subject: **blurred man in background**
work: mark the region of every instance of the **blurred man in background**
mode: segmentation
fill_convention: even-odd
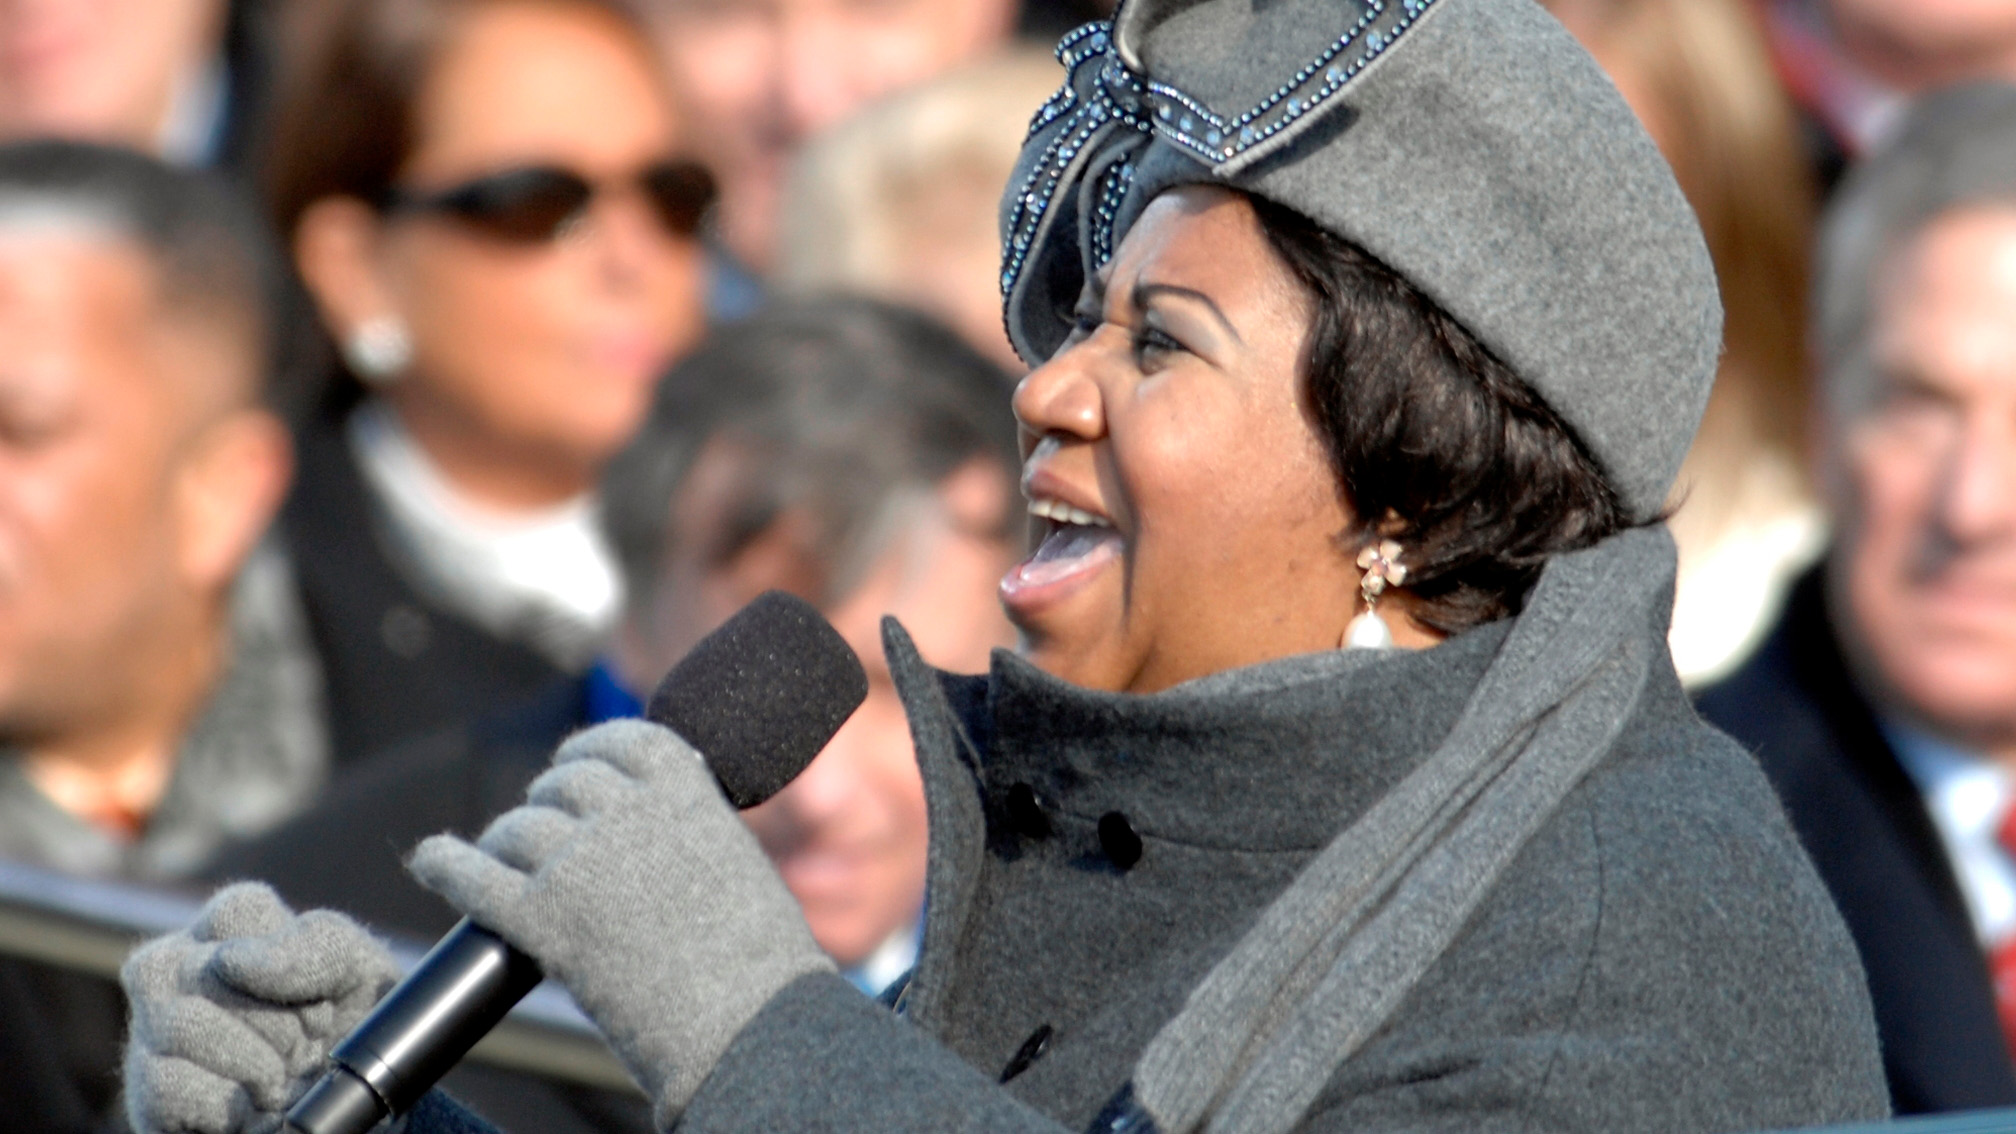
[[[124,151],[45,141],[0,149],[0,854],[81,874],[154,880],[185,876],[225,842],[259,832],[304,806],[320,782],[326,758],[318,679],[298,622],[285,607],[287,588],[260,567],[245,570],[289,480],[290,449],[282,423],[262,407],[272,263],[257,221],[214,186]]]
[[[0,137],[63,136],[125,145],[179,164],[244,168],[255,140],[258,112],[266,83],[263,26],[266,0],[0,0]]]
[[[1015,31],[1018,0],[652,0],[672,81],[692,124],[695,153],[712,169],[722,189],[715,221],[719,237],[733,263],[722,264],[714,298],[717,314],[740,316],[754,308],[757,284],[735,270],[767,275],[776,256],[777,219],[783,182],[791,156],[805,140],[879,96],[926,80],[1001,48]]]
[[[1036,110],[1057,91],[1064,73],[1050,50],[1027,46],[1008,51],[878,101],[806,144],[792,165],[780,216],[781,242],[772,280],[780,292],[845,291],[884,298],[934,315],[1017,377],[1028,370],[1008,341],[1001,317],[998,204]]]
[[[1983,85],[1929,97],[1912,114],[1895,144],[1850,178],[1823,232],[1817,309],[1822,401],[1821,459],[1838,535],[1825,564],[1796,585],[1781,622],[1751,663],[1701,698],[1705,716],[1757,751],[1856,938],[1870,982],[1893,1100],[1900,1113],[2016,1105],[2016,701],[2016,86]]]
[[[1811,117],[1812,139],[1822,180],[1831,187],[1847,163],[1878,147],[1898,124],[1911,98],[1958,82],[1986,79],[2016,80],[2016,5],[2004,0],[1756,0],[1768,24],[1779,68],[1789,89]]]
[[[226,842],[262,831],[305,805],[321,781],[326,756],[318,680],[284,573],[254,548],[286,485],[290,457],[284,428],[262,406],[273,268],[259,222],[215,185],[127,152],[56,141],[0,146],[0,857],[77,874],[154,881],[184,877]],[[10,956],[0,959],[0,1117],[8,1130],[100,1131],[113,1107],[124,1008],[116,984]]]

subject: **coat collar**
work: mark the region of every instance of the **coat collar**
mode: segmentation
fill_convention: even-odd
[[[962,678],[939,673],[920,660],[901,627],[888,624],[889,658],[926,762],[950,757],[965,765],[988,798],[999,798],[1017,784],[1029,785],[1048,809],[1090,820],[1118,810],[1141,835],[1205,847],[1262,852],[1318,849],[1423,759],[1445,736],[1505,637],[1509,623],[1482,627],[1427,651],[1340,651],[1292,657],[1205,677],[1150,696],[1086,690],[1051,676],[1014,654],[997,650],[986,678]],[[932,737],[957,741],[958,753],[925,751]]]

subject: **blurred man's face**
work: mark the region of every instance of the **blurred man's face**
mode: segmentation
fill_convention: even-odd
[[[992,538],[1004,499],[999,472],[974,465],[970,476],[949,482],[938,507],[924,508],[874,565],[860,588],[824,613],[861,658],[870,680],[867,699],[807,769],[774,799],[743,814],[802,907],[816,940],[844,966],[861,963],[889,938],[913,928],[924,898],[928,828],[922,784],[908,723],[882,651],[880,623],[884,614],[899,618],[928,662],[956,672],[984,672],[991,649],[1013,645],[1013,634],[995,597],[997,580],[1015,556],[1004,541]]]
[[[1999,77],[2016,80],[2016,5],[2006,0],[1827,0],[1830,12],[1842,41],[1857,61],[1884,80],[1908,91],[1918,91],[1967,79]]]
[[[984,672],[991,649],[1013,645],[1014,636],[996,598],[999,579],[1017,554],[997,533],[1013,493],[1004,471],[977,460],[946,479],[934,498],[916,502],[851,593],[821,610],[858,655],[869,677],[868,697],[804,773],[770,801],[743,814],[802,907],[816,941],[844,966],[859,964],[890,938],[913,928],[923,902],[928,835],[924,796],[908,725],[882,651],[880,621],[885,614],[900,619],[929,663],[957,672]],[[763,591],[774,588],[809,595],[819,590],[817,527],[789,511],[724,563],[709,549],[710,535],[726,530],[749,458],[730,444],[704,449],[675,500],[673,529],[679,533],[656,593],[662,597],[648,626],[625,625],[626,666],[633,681],[663,671],[701,637]]]
[[[152,152],[178,87],[220,48],[225,0],[0,0],[0,136],[65,135],[119,143]]]
[[[1843,455],[1849,493],[1840,578],[1864,659],[1902,709],[1949,736],[1993,750],[2016,746],[2016,208],[1954,213],[1933,223],[1892,259],[1877,306],[1872,345],[1883,383],[1872,407],[1847,428]]]
[[[800,141],[878,96],[932,77],[1000,46],[1012,32],[1017,0],[657,0],[662,35],[674,82],[692,122],[697,151],[714,169],[722,190],[718,217],[725,242],[738,257],[761,271],[772,261],[779,194],[785,166]]]
[[[96,710],[97,698],[118,698],[146,674],[128,672],[159,660],[147,647],[160,639],[161,620],[188,606],[176,557],[172,466],[193,414],[189,381],[164,378],[167,368],[199,364],[185,336],[166,334],[157,315],[152,268],[138,251],[84,237],[0,235],[0,737],[23,743],[54,733]]]

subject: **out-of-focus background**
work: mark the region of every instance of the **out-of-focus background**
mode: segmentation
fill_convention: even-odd
[[[827,614],[870,669],[871,697],[803,778],[747,818],[827,949],[869,995],[910,967],[924,892],[924,800],[876,628],[895,613],[935,665],[976,672],[1014,638],[994,599],[999,576],[1024,552],[1012,386],[1026,369],[1001,331],[996,210],[1032,113],[1064,78],[1050,47],[1113,0],[0,0],[0,1125],[15,1131],[115,1132],[123,1005],[109,976],[132,938],[186,921],[189,900],[225,878],[263,877],[295,903],[340,906],[386,935],[423,944],[452,920],[402,873],[400,855],[428,832],[474,832],[515,799],[569,731],[639,710],[657,677],[712,627],[766,588],[800,593]],[[2016,87],[2016,0],[1544,0],[1636,109],[1701,218],[1729,314],[1719,381],[1671,505],[1682,560],[1671,640],[1676,667],[1708,716],[1758,753],[1862,946],[1900,1111],[2016,1106],[2016,608]],[[649,1130],[648,1114],[558,1000],[451,1080],[454,1090],[528,1131]]]

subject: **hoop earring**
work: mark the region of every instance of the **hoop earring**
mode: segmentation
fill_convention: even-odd
[[[1387,588],[1402,586],[1408,571],[1399,561],[1403,549],[1395,542],[1387,539],[1375,546],[1364,547],[1357,559],[1357,564],[1364,572],[1361,581],[1361,598],[1367,608],[1348,623],[1342,644],[1342,648],[1383,650],[1393,648],[1394,642],[1389,626],[1376,612],[1376,603]]]
[[[392,316],[378,316],[363,321],[342,343],[342,354],[351,371],[370,387],[382,388],[397,382],[411,364],[413,347],[409,332],[402,321]]]

